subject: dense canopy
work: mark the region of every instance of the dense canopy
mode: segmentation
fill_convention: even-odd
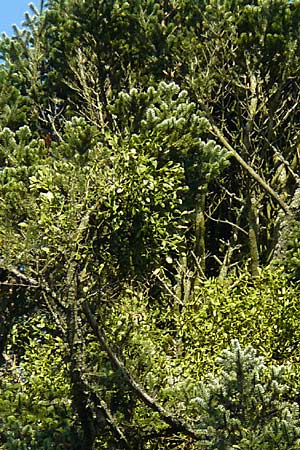
[[[298,0],[260,0],[247,3],[242,0],[51,0],[29,5],[22,29],[14,28],[14,37],[2,36],[0,44],[0,280],[0,449],[141,449],[295,450],[300,448],[299,373],[300,310],[298,306],[300,271],[299,221],[300,217],[300,4]]]

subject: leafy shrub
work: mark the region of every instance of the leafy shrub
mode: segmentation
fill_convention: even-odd
[[[71,407],[70,387],[68,382],[67,367],[64,361],[65,357],[64,345],[60,338],[51,336],[44,317],[39,316],[30,320],[26,319],[15,326],[11,334],[6,356],[6,367],[1,370],[0,393],[0,440],[2,449],[13,450],[19,449],[23,450],[32,449],[39,450],[76,448],[76,437],[73,428],[75,421],[75,417]]]

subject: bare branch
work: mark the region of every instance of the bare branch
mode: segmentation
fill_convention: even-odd
[[[211,123],[212,129],[216,136],[225,147],[238,162],[263,189],[271,195],[271,196],[276,202],[283,210],[287,215],[289,212],[289,207],[280,197],[268,183],[263,180],[260,176],[239,154],[231,145],[223,134],[217,126]]]
[[[238,229],[240,231],[246,235],[248,235],[247,231],[242,228],[238,225],[234,223],[227,220],[217,219],[213,218],[213,217],[206,213],[205,212],[206,217],[210,220],[219,223],[227,224],[233,227]]]

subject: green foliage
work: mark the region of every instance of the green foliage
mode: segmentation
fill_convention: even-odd
[[[26,112],[27,114],[30,106],[30,101],[24,95],[22,96],[20,91],[18,87],[14,86],[14,80],[18,74],[13,74],[12,76],[8,76],[7,72],[3,68],[0,72],[0,96],[1,108],[0,121],[1,127],[6,127],[8,126],[14,130],[19,127],[26,123]]]
[[[300,318],[298,312],[298,286],[292,286],[288,278],[281,269],[277,270],[272,269],[264,269],[258,278],[253,280],[245,270],[239,277],[224,281],[212,280],[205,282],[195,297],[188,302],[177,318],[179,334],[185,346],[190,349],[190,355],[194,354],[193,359],[202,361],[204,370],[214,362],[214,355],[219,353],[223,348],[229,345],[231,340],[238,337],[242,345],[252,345],[262,353],[268,361],[295,362],[299,359],[297,340]]]
[[[1,443],[1,448],[9,450],[24,449],[56,449],[76,448],[77,444],[73,429],[75,418],[71,408],[70,387],[68,380],[68,368],[65,361],[66,356],[64,344],[60,338],[51,334],[51,330],[47,324],[47,318],[43,315],[21,320],[12,330],[6,352],[6,370],[1,370],[0,397],[0,409],[1,421],[0,425]]]
[[[288,231],[287,242],[285,242],[285,254],[283,259],[279,261],[274,260],[273,262],[274,266],[281,266],[285,272],[291,279],[294,282],[298,283],[300,279],[300,248],[299,235],[300,229],[298,220],[292,220],[289,227]]]
[[[298,449],[300,442],[300,433],[299,408],[296,403],[290,404],[282,399],[288,387],[283,375],[284,367],[266,366],[263,358],[257,356],[253,347],[241,348],[238,340],[234,340],[230,350],[224,350],[217,362],[221,369],[219,378],[211,377],[201,386],[199,397],[194,399],[199,410],[199,426],[203,433],[203,442],[198,443],[200,449],[228,449],[237,448],[245,450],[257,450],[275,448],[282,450]]]
[[[246,271],[241,275],[224,281],[212,280],[205,282],[199,291],[182,306],[167,291],[161,298],[162,306],[154,308],[147,293],[135,291],[130,288],[122,296],[122,301],[109,308],[106,325],[112,332],[112,339],[121,347],[125,347],[139,377],[150,389],[155,391],[159,388],[159,394],[165,400],[174,401],[177,408],[176,392],[185,379],[197,380],[204,377],[208,370],[216,371],[215,359],[223,349],[230,345],[231,340],[238,338],[243,346],[253,345],[264,357],[267,363],[293,365],[294,372],[298,373],[299,352],[298,347],[300,317],[298,311],[298,298],[299,294],[297,286],[292,286],[282,270],[263,270],[259,277],[254,281]],[[293,382],[296,389],[297,375]]]
[[[91,126],[82,118],[75,118],[64,123],[60,142],[53,142],[50,150],[42,140],[34,139],[28,127],[22,127],[14,133],[6,127],[2,133],[2,158],[5,168],[2,172],[3,224],[3,233],[6,233],[8,219],[15,232],[11,239],[6,239],[7,257],[15,258],[13,249],[18,241],[24,252],[29,248],[32,255],[49,258],[58,250],[65,253],[70,237],[78,225],[82,210],[93,211],[94,248],[99,254],[98,263],[112,266],[120,273],[144,274],[169,256],[178,257],[183,248],[185,231],[188,225],[186,217],[193,206],[193,192],[203,187],[226,166],[226,154],[215,142],[202,140],[208,130],[208,123],[197,111],[194,103],[189,101],[187,93],[174,84],[161,83],[157,89],[150,88],[145,92],[134,89],[128,94],[122,92],[109,108],[115,122],[114,131],[99,132],[95,126]],[[23,262],[31,256],[23,254]]]
[[[122,295],[122,302],[115,302],[113,307],[101,309],[103,315],[107,317],[105,322],[106,328],[111,330],[111,339],[118,348],[122,348],[132,371],[150,392],[154,392],[163,404],[188,420],[210,428],[204,434],[207,438],[207,443],[199,448],[219,448],[213,439],[223,433],[226,444],[222,448],[231,448],[230,445],[243,445],[245,449],[258,448],[297,448],[298,441],[294,441],[294,430],[298,439],[299,418],[296,406],[284,402],[288,399],[294,401],[297,390],[299,352],[297,343],[299,338],[298,289],[291,286],[288,279],[281,270],[265,270],[255,282],[246,273],[226,281],[211,280],[203,285],[199,293],[182,307],[166,292],[160,308],[154,308],[150,302],[148,292],[139,292],[131,287]],[[143,405],[135,404],[133,422],[138,429],[150,430],[154,426],[163,433],[164,428],[155,415],[150,415]],[[256,358],[254,350],[243,349],[243,362],[240,373],[237,369],[236,349],[232,350],[225,362],[221,364],[217,357],[237,336],[246,348],[249,344],[258,349],[263,358]],[[245,378],[245,392],[241,400],[234,393],[236,380],[234,373]],[[205,380],[208,370],[213,371],[219,382],[204,383],[205,394],[197,388],[200,379]],[[199,409],[199,405],[190,401],[193,396],[203,397],[202,403],[208,405],[207,421]],[[156,440],[162,448],[169,448],[167,441],[161,437]],[[222,413],[222,405],[230,410],[227,418]],[[183,438],[180,449],[190,445]],[[278,367],[278,363],[285,365],[285,374],[283,378],[283,369]],[[268,419],[272,410],[274,414],[271,423]],[[257,384],[252,384],[253,376],[257,376]],[[236,433],[229,433],[229,427],[233,427]],[[141,432],[140,440],[148,439]],[[239,441],[230,444],[231,437]],[[218,398],[220,385],[224,388]],[[220,416],[216,407],[220,402]],[[149,448],[156,444],[149,440]],[[245,423],[241,416],[245,410]]]
[[[42,22],[44,6],[44,0],[40,1],[40,7],[38,11],[31,2],[29,5],[30,13],[26,12],[22,30],[13,25],[14,36],[10,38],[4,34],[0,41],[0,57],[3,63],[2,68],[1,84],[2,100],[6,97],[8,101],[3,110],[4,120],[2,124],[10,127],[15,130],[19,127],[29,123],[33,132],[41,128],[42,116],[49,104],[48,94],[45,89],[46,67],[43,39],[44,35]]]
[[[135,147],[120,145],[114,137],[107,135],[110,148],[96,138],[81,119],[66,123],[62,143],[53,145],[54,158],[48,158],[48,150],[41,141],[33,140],[28,145],[24,136],[25,128],[14,134],[8,128],[2,132],[3,148],[3,161],[6,167],[1,173],[2,183],[2,235],[6,235],[5,244],[6,258],[14,259],[18,258],[17,253],[23,248],[23,263],[29,260],[31,255],[50,258],[59,252],[67,251],[71,235],[75,233],[83,210],[92,210],[95,222],[90,231],[95,230],[94,242],[101,263],[112,264],[115,257],[120,268],[144,270],[146,265],[166,257],[169,252],[173,251],[177,252],[177,245],[183,240],[182,233],[178,233],[175,226],[184,225],[185,220],[182,208],[182,197],[185,187],[182,183],[183,179],[183,171],[179,164],[169,162],[158,168],[157,161],[153,156],[144,154],[142,143],[137,142]],[[8,231],[12,235],[8,239]]]
[[[197,108],[195,103],[190,100],[187,91],[182,90],[174,82],[170,83],[160,82],[157,88],[151,87],[145,92],[140,92],[134,88],[128,93],[120,92],[116,100],[110,109],[112,116],[116,121],[117,129],[133,144],[143,139],[146,151],[156,158],[159,166],[168,161],[178,162],[184,167],[187,185],[195,192],[198,188],[205,185],[218,176],[227,164],[227,156],[225,150],[210,139],[207,143],[201,138],[209,135],[210,127],[209,122]]]
[[[4,448],[85,448],[118,448],[124,446],[140,449],[203,448],[297,448],[293,433],[298,434],[298,409],[283,400],[294,399],[299,385],[299,341],[298,284],[298,226],[291,234],[282,268],[262,269],[253,280],[245,267],[249,252],[249,226],[263,266],[272,256],[277,207],[260,189],[232,158],[214,139],[230,148],[229,144],[287,203],[294,194],[298,168],[299,79],[299,3],[279,0],[247,5],[240,1],[135,0],[130,2],[108,1],[49,0],[25,16],[24,30],[16,29],[13,40],[4,35],[0,43],[0,56],[3,61],[0,72],[0,289],[0,349],[7,361],[2,370],[0,405],[0,434]],[[118,369],[86,316],[86,303],[111,346],[143,388],[168,410],[193,426],[203,427],[203,443],[167,421],[142,398]],[[271,366],[279,361],[294,368],[287,378],[291,388],[285,391],[281,369]],[[198,404],[192,401],[200,381],[210,369],[216,376],[203,386]],[[224,353],[221,362],[215,358],[235,339],[233,349]],[[267,362],[263,362],[249,345],[257,349]],[[206,279],[207,273],[221,277]]]

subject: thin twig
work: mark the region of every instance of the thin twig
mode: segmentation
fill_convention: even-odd
[[[218,223],[222,223],[227,224],[238,229],[238,230],[247,235],[248,235],[247,231],[246,231],[238,225],[234,223],[227,220],[217,219],[216,219],[212,217],[207,213],[205,213],[205,215],[208,219]]]
[[[153,274],[160,282],[169,294],[181,305],[183,305],[183,303],[181,299],[175,294],[158,274],[159,273],[154,272]]]

